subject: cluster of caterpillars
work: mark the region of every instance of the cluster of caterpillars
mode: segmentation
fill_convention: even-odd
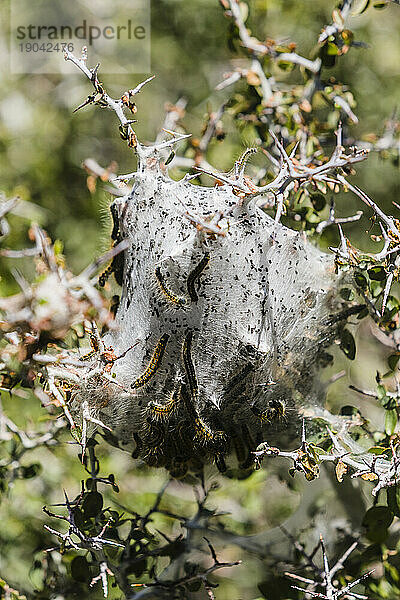
[[[189,306],[190,302],[198,302],[198,296],[195,285],[198,279],[208,264],[210,259],[210,255],[207,251],[204,256],[196,267],[189,273],[186,284],[188,295],[189,297],[176,295],[168,286],[162,273],[161,266],[157,266],[155,270],[155,275],[160,291],[166,299],[169,302],[176,308],[181,308]]]
[[[197,451],[202,450],[202,454],[207,453],[213,455],[216,463],[222,471],[226,470],[224,456],[227,451],[227,437],[223,431],[215,430],[203,419],[196,409],[198,390],[197,378],[191,355],[192,332],[188,330],[183,341],[181,351],[181,359],[186,378],[176,381],[172,390],[164,403],[150,401],[143,410],[143,424],[141,430],[135,437],[137,447],[135,455],[143,457],[148,464],[156,466],[166,466],[174,477],[184,476],[188,470],[201,470],[202,462],[193,459]],[[132,385],[135,389],[144,384],[154,375],[161,362],[165,347],[168,341],[168,337],[165,333],[157,343],[146,370]]]
[[[202,461],[192,457],[208,455],[212,456],[220,472],[226,472],[225,456],[229,452],[231,441],[241,470],[249,470],[254,462],[252,452],[260,441],[259,437],[254,438],[247,425],[243,424],[236,430],[226,432],[218,422],[211,422],[198,412],[198,382],[192,358],[193,331],[188,330],[183,340],[181,350],[181,360],[186,379],[176,382],[164,404],[151,400],[143,410],[143,424],[140,431],[135,435],[136,449],[133,457],[141,456],[149,465],[166,467],[174,477],[183,477],[189,471],[201,470]],[[131,385],[134,390],[147,384],[156,373],[161,364],[169,339],[169,334],[163,334],[157,342],[146,369]],[[285,416],[285,403],[280,400],[273,400],[266,409],[260,410],[254,405],[249,405],[250,410],[260,424],[259,434],[261,435],[263,425],[267,425]],[[198,278],[205,264],[204,259],[193,272]]]
[[[226,471],[225,457],[229,450],[231,440],[241,470],[251,469],[253,462],[253,452],[259,440],[253,438],[248,427],[243,424],[239,431],[226,433],[222,428],[218,429],[218,423],[211,423],[197,411],[198,385],[196,373],[192,358],[192,348],[193,332],[188,330],[183,340],[181,350],[181,360],[186,379],[177,381],[164,403],[150,401],[143,410],[143,423],[140,432],[135,434],[136,449],[133,456],[141,456],[149,465],[166,467],[174,477],[184,477],[188,471],[201,470],[203,461],[192,457],[208,455],[212,456],[218,469],[222,472]],[[164,334],[156,344],[148,365],[142,375],[131,384],[134,389],[144,386],[155,374],[160,365],[170,336]],[[285,406],[283,402],[274,400],[266,410],[260,410],[252,405],[250,409],[261,424],[269,424],[285,415]]]

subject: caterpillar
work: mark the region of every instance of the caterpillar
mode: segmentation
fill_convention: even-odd
[[[229,380],[226,390],[226,393],[231,393],[234,389],[237,396],[240,392],[241,393],[243,386],[245,389],[246,383],[246,377],[256,368],[255,364],[248,363],[236,374]],[[240,386],[239,390],[235,389]]]
[[[191,331],[188,331],[184,340],[182,347],[182,357],[185,370],[190,390],[191,400],[193,401],[197,398],[198,392],[198,387],[196,375],[194,366],[192,361],[191,354],[191,347],[192,339],[193,335]]]
[[[268,408],[261,410],[255,407],[256,406],[251,406],[251,410],[256,417],[258,417],[261,422],[266,422],[271,423],[273,420],[282,418],[286,412],[286,407],[283,401],[277,400],[271,400]]]
[[[122,240],[122,235],[121,237],[119,218],[118,211],[116,206],[113,202],[110,206],[110,210],[112,218],[113,226],[113,228],[111,234],[111,238],[117,242],[117,243]]]
[[[120,303],[120,298],[118,295],[114,295],[111,300],[110,308],[110,312],[114,317],[115,319]]]
[[[225,433],[222,431],[214,431],[205,423],[201,417],[197,416],[194,421],[195,435],[195,440],[199,441],[202,445],[206,446],[212,446],[219,449],[221,453],[225,451],[227,439]]]
[[[121,252],[113,257],[111,264],[100,274],[98,280],[98,284],[100,287],[104,287],[106,282],[113,273],[115,278],[118,285],[122,285],[123,272],[124,266],[124,254],[125,253]],[[113,247],[122,240],[122,237],[119,241],[114,243]]]
[[[242,176],[246,166],[247,162],[250,157],[250,155],[257,153],[257,148],[251,147],[247,148],[235,163],[234,166],[234,170],[235,178],[238,179]]]
[[[164,279],[163,275],[162,275],[160,266],[157,266],[155,270],[155,274],[161,293],[166,297],[168,301],[172,303],[175,307],[180,308],[184,307],[188,305],[188,301],[186,297],[182,296],[178,296],[173,293],[167,286]]]
[[[227,468],[225,463],[224,456],[227,450],[227,435],[222,431],[217,430],[217,431],[212,430],[198,415],[194,422],[195,432],[194,442],[195,441],[208,450],[215,452],[214,457],[214,461],[218,469],[221,473],[225,472]]]
[[[113,257],[110,267],[103,273],[108,273],[107,278],[113,273],[117,283],[122,286],[123,274],[125,262],[125,252],[121,252]],[[123,237],[120,228],[120,221],[117,207],[113,202],[110,206],[110,210],[112,218],[113,226],[111,237],[114,241],[113,247],[123,240]],[[100,280],[103,274],[99,278],[99,285],[101,285]]]
[[[106,282],[109,278],[113,272],[113,268],[112,265],[109,265],[106,270],[101,273],[98,279],[98,284],[100,287],[104,287]]]
[[[142,434],[144,440],[146,444],[153,448],[159,447],[163,446],[165,439],[165,429],[162,423],[157,423],[153,421],[149,421],[143,423],[143,427]]]
[[[163,334],[156,346],[154,350],[147,368],[132,384],[131,382],[131,388],[135,389],[139,388],[143,386],[150,380],[157,370],[161,363],[168,341],[170,336],[167,334]]]
[[[166,458],[162,446],[156,446],[147,449],[147,452],[143,456],[143,458],[149,466],[161,467],[166,465]]]
[[[146,410],[148,415],[152,420],[159,421],[164,421],[168,419],[173,413],[176,410],[180,395],[180,390],[174,390],[171,394],[169,400],[164,404],[160,404],[154,401],[149,402]]]
[[[193,448],[193,435],[190,429],[187,424],[184,420],[179,420],[176,424],[173,431],[173,436],[172,440],[175,447],[175,455],[181,457],[181,459],[189,460],[192,456],[194,451]],[[184,393],[182,390],[182,397],[184,397]],[[192,407],[189,409],[193,411]]]
[[[219,453],[218,453],[214,456],[214,460],[217,467],[220,473],[222,473],[226,472],[227,468],[225,460],[223,454]]]
[[[200,262],[189,274],[187,280],[187,287],[188,293],[192,302],[198,302],[198,295],[195,289],[195,283],[203,271],[206,267],[210,259],[210,255],[207,251],[206,253]]]
[[[137,458],[140,456],[149,466],[165,466],[166,459],[165,452],[165,435],[163,425],[153,422],[145,422],[142,425],[142,429],[140,433],[141,438],[137,433],[132,434],[137,445],[135,450],[132,454],[132,458]]]
[[[211,447],[221,453],[226,452],[227,437],[223,431],[213,431],[203,420],[198,414],[193,403],[196,399],[198,394],[198,385],[195,371],[191,356],[191,346],[193,334],[189,330],[182,345],[182,356],[190,390],[191,402],[188,401],[185,394],[183,395],[186,405],[194,420],[194,428],[195,432],[194,439],[198,443],[204,447]]]
[[[257,444],[253,438],[251,433],[247,425],[242,425],[241,430],[242,438],[248,450],[247,458],[238,466],[244,470],[249,468],[253,463],[253,457],[252,452],[256,447]]]
[[[237,459],[238,462],[240,466],[240,464],[245,462],[248,456],[248,451],[247,453],[246,448],[242,441],[240,437],[240,435],[236,435],[232,432],[230,432],[233,445]]]
[[[100,349],[98,340],[96,336],[96,335],[91,332],[89,334],[89,339],[92,350],[88,353],[80,357],[79,361],[85,361],[91,359]]]
[[[143,443],[138,433],[137,432],[133,432],[133,439],[136,445],[136,446],[131,455],[133,459],[137,459],[140,455],[142,451],[143,447]]]

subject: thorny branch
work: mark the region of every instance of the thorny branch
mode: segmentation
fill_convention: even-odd
[[[163,590],[175,590],[181,587],[199,580],[204,586],[206,590],[211,589],[212,585],[208,577],[220,569],[233,567],[240,565],[242,561],[222,562],[218,559],[215,550],[208,539],[204,538],[209,548],[213,560],[213,564],[202,572],[198,572],[191,575],[186,575],[172,581],[163,581],[155,579],[154,583],[147,584],[146,588],[157,588]],[[144,591],[134,597],[137,599],[151,595]]]
[[[400,481],[400,458],[398,454],[400,449],[398,444],[390,443],[391,459],[382,458],[370,453],[352,439],[348,429],[359,423],[352,422],[345,418],[332,415],[327,411],[315,408],[312,412],[313,418],[326,423],[326,430],[332,445],[330,452],[322,451],[319,447],[309,443],[306,440],[305,420],[303,419],[302,443],[299,449],[291,452],[283,451],[275,447],[271,447],[266,441],[259,445],[254,453],[256,468],[259,468],[264,457],[280,457],[290,460],[293,464],[291,469],[293,474],[297,471],[303,473],[307,480],[311,481],[319,476],[320,466],[324,462],[336,463],[336,472],[339,482],[350,468],[353,472],[351,478],[360,478],[375,483],[371,494],[376,497],[380,490],[397,485]]]
[[[337,588],[333,582],[333,578],[336,573],[343,568],[344,563],[357,546],[357,542],[353,543],[338,560],[334,566],[330,568],[323,538],[320,536],[320,545],[323,561],[323,568],[322,572],[318,569],[314,569],[319,580],[320,581],[307,578],[288,572],[285,573],[286,576],[294,580],[307,584],[307,588],[302,588],[294,585],[291,587],[304,593],[308,596],[314,598],[319,598],[322,600],[337,600],[340,598],[353,598],[361,600],[367,600],[367,596],[350,591],[372,573],[372,571],[368,572],[341,588]],[[318,587],[324,588],[324,592],[318,592],[314,590]]]
[[[94,93],[88,96],[87,100],[75,110],[77,110],[89,104],[96,104],[102,107],[107,107],[114,111],[120,123],[120,133],[122,138],[128,141],[128,146],[133,148],[141,157],[149,156],[156,151],[171,147],[176,143],[190,136],[183,134],[179,134],[171,131],[172,139],[158,143],[153,146],[147,148],[139,143],[135,132],[131,125],[136,121],[127,118],[124,111],[125,107],[135,114],[137,109],[133,99],[147,83],[154,79],[153,75],[133,88],[123,94],[121,98],[117,100],[109,96],[105,90],[103,85],[98,78],[98,71],[100,63],[90,70],[87,66],[87,48],[84,46],[80,60],[65,48],[65,60],[70,61],[77,66],[92,83],[94,88]]]
[[[353,3],[353,0],[343,0],[340,8],[334,10],[334,17],[335,21],[331,24],[325,27],[322,31],[317,41],[321,44],[331,36],[343,30],[346,21],[351,11]]]
[[[269,132],[280,154],[279,171],[274,180],[263,186],[249,185],[244,178],[244,173],[239,178],[198,168],[202,172],[242,193],[246,196],[261,196],[271,192],[277,200],[279,212],[279,203],[283,203],[283,195],[295,181],[300,185],[305,185],[312,182],[339,182],[350,189],[355,190],[342,175],[336,175],[336,181],[333,176],[345,167],[363,160],[368,156],[364,150],[351,149],[351,154],[346,154],[342,146],[342,132],[340,124],[337,133],[337,144],[329,160],[325,163],[318,165],[306,165],[297,160],[292,154],[288,155],[286,151],[272,130]],[[375,210],[381,217],[382,212],[371,200],[368,205]],[[261,198],[257,203],[259,207],[269,206],[269,201],[265,202]],[[396,229],[392,220],[390,220],[391,225]]]

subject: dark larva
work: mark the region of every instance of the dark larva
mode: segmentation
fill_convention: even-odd
[[[155,270],[155,274],[159,288],[162,293],[169,302],[173,304],[176,308],[180,308],[184,307],[188,305],[188,300],[183,296],[179,296],[174,294],[167,286],[164,278],[162,274],[160,266],[157,266]]]
[[[207,252],[200,262],[195,268],[189,275],[187,281],[187,287],[188,293],[192,302],[198,302],[198,297],[197,293],[195,289],[195,283],[201,274],[208,264],[210,259],[209,253]]]
[[[182,358],[189,386],[192,403],[197,398],[198,392],[198,385],[194,366],[192,361],[191,352],[191,346],[193,334],[190,330],[186,335],[182,348]]]
[[[131,388],[136,389],[145,385],[151,378],[155,373],[160,365],[163,356],[169,339],[169,334],[164,334],[160,339],[157,344],[155,348],[151,358],[148,366],[141,376],[137,379],[131,384]]]

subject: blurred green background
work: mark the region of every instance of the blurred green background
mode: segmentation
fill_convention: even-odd
[[[115,115],[90,105],[77,113],[71,112],[91,93],[90,83],[71,65],[71,75],[11,75],[4,63],[1,68],[0,109],[0,187],[8,197],[16,194],[32,205],[34,216],[53,238],[62,240],[68,264],[76,273],[109,246],[109,219],[107,210],[111,197],[99,185],[94,195],[88,191],[82,161],[91,156],[104,167],[116,160],[120,174],[135,170],[134,154],[119,137]],[[239,60],[227,44],[229,24],[217,0],[152,0],[151,5],[151,72],[128,77],[106,75],[100,78],[110,94],[116,98],[151,74],[157,76],[137,97],[137,133],[142,144],[154,140],[164,120],[166,102],[174,102],[183,95],[188,101],[184,123],[188,132],[199,135],[207,108],[215,109],[235,92],[233,86],[217,93],[214,88]],[[28,458],[46,464],[45,470],[33,480],[17,481],[0,507],[0,573],[14,585],[34,589],[38,582],[32,559],[42,560],[42,548],[55,542],[42,531],[48,519],[41,512],[41,504],[61,501],[62,488],[78,494],[79,482],[85,475],[66,432],[63,445],[55,451],[41,449]],[[354,48],[332,70],[332,75],[347,84],[354,94],[359,122],[350,131],[356,141],[373,132],[379,134],[397,106],[400,81],[400,7],[390,4],[383,10],[370,10],[351,19],[348,25],[369,48]],[[227,520],[241,533],[250,533],[274,526],[283,521],[299,503],[299,493],[295,490],[288,492],[278,475],[263,469],[242,482],[231,482],[211,473],[221,486],[214,499],[221,509],[233,513]],[[293,40],[298,43],[297,52],[312,57],[320,29],[330,21],[335,3],[329,0],[251,0],[249,25],[260,39]],[[136,465],[129,456],[103,445],[100,452],[103,473],[114,472],[121,489],[118,501],[139,511],[147,506],[166,478],[165,473]],[[376,341],[363,346],[352,366],[340,357],[334,368],[323,373],[325,378],[345,367],[349,376],[330,388],[328,403],[334,409],[344,404],[360,404],[360,399],[348,390],[349,381],[367,388],[374,381],[375,371],[383,362],[384,354]],[[399,216],[391,201],[399,201],[399,168],[373,154],[368,160],[357,166],[357,175],[352,179],[388,213]],[[224,141],[211,143],[207,159],[216,167],[227,170],[246,145],[251,144],[251,128],[240,134],[228,114],[224,119],[226,136]],[[256,558],[245,567],[226,574],[220,598],[234,598],[239,585],[243,599],[257,599],[262,567]],[[11,397],[2,391],[3,407],[19,426],[35,428],[46,412],[25,395]],[[183,511],[193,509],[193,496],[189,487],[174,482],[167,495],[166,506],[182,506]],[[27,219],[14,215],[10,220],[13,230],[6,242],[7,246],[18,248],[27,245]],[[365,232],[371,224],[366,210],[361,222],[346,225],[346,235],[367,249],[371,243]],[[339,216],[348,215],[364,208],[356,197],[342,194],[337,203]],[[15,288],[9,272],[10,261],[2,259],[2,293],[9,293]],[[2,0],[2,33],[0,51],[6,53],[8,1]],[[227,547],[223,553],[226,560],[240,557],[240,551]],[[287,76],[291,81],[299,76],[297,71]],[[334,243],[336,233],[331,231],[329,243]],[[89,65],[95,64],[96,58],[89,55]],[[263,158],[258,156],[256,164],[262,164]]]

